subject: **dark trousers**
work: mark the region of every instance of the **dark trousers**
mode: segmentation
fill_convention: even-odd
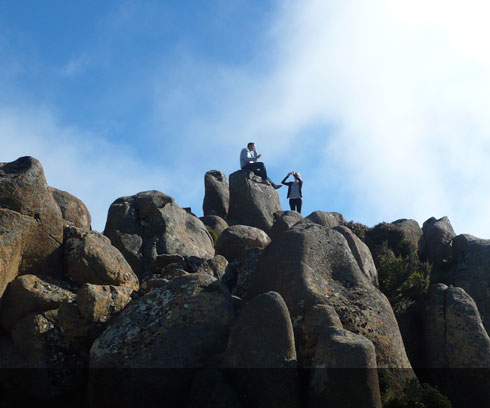
[[[296,211],[299,213],[301,213],[302,203],[302,199],[300,198],[296,198],[298,199],[290,199],[289,202],[291,211]]]
[[[257,176],[261,177],[264,181],[267,180],[272,184],[275,184],[268,178],[267,173],[265,166],[263,162],[257,162],[255,163],[249,163],[242,167],[242,170],[250,170],[254,172]]]

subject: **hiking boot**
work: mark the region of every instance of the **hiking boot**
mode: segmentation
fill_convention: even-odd
[[[276,188],[276,190],[282,187],[282,185],[273,184],[272,186],[273,186],[275,190]]]

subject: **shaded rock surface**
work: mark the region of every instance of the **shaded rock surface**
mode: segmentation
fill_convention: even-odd
[[[158,191],[147,191],[128,197],[123,197],[116,200],[110,207],[104,234],[109,237],[113,245],[120,250],[136,274],[140,277],[153,273],[155,258],[161,254],[179,254],[185,256],[194,256],[206,258],[214,257],[214,250],[212,238],[202,222],[197,218],[180,207],[174,202],[173,198]]]
[[[342,234],[347,241],[349,247],[357,262],[359,267],[361,270],[371,282],[373,284],[377,287],[379,286],[378,281],[378,276],[375,264],[370,251],[369,247],[363,242],[348,228],[344,226],[338,226],[333,228]]]
[[[61,213],[48,188],[41,163],[32,157],[23,157],[11,163],[0,163],[0,250],[2,254],[0,261],[0,296],[3,292],[7,284],[19,274],[29,273],[36,274],[52,275],[56,273],[62,275],[62,264],[59,248],[63,238],[63,226]]]
[[[213,229],[218,235],[219,236],[223,231],[229,227],[228,223],[225,220],[219,216],[215,215],[207,215],[209,216],[200,217],[200,219],[204,224],[205,225]]]
[[[13,280],[9,285],[2,299],[2,304],[0,310],[0,321],[2,326],[5,330],[10,331],[18,320],[32,313],[37,312],[39,313],[58,308],[64,301],[72,302],[76,296],[72,291],[66,289],[67,285],[49,278],[42,279],[34,275],[22,275]]]
[[[305,218],[317,224],[322,225],[328,228],[332,228],[338,226],[343,225],[347,222],[341,214],[336,212],[332,212],[314,211],[309,215]]]
[[[341,408],[348,407],[373,407],[381,408],[381,400],[376,367],[376,356],[373,344],[364,337],[350,332],[342,328],[332,326],[321,330],[317,340],[316,351],[313,358],[313,368],[310,379],[308,407],[324,407],[327,400],[328,406]]]
[[[229,188],[227,179],[225,174],[218,170],[210,170],[204,175],[205,193],[203,204],[203,212],[205,216],[212,215],[217,215],[223,218],[227,217],[229,206]]]
[[[425,335],[429,359],[428,366],[435,368],[490,368],[490,339],[483,325],[476,305],[472,298],[461,288],[447,286],[443,284],[438,284],[431,287],[429,307],[426,316],[425,327]]]
[[[410,219],[401,219],[391,222],[400,228],[406,240],[412,244],[417,250],[423,249],[423,231],[416,220]]]
[[[60,209],[63,219],[69,224],[82,229],[91,230],[91,216],[85,204],[79,199],[68,192],[51,187],[48,188],[52,194],[55,201]]]
[[[274,214],[274,223],[268,235],[273,239],[278,235],[283,232],[287,230],[292,226],[304,218],[298,212],[294,211],[281,211]]]
[[[315,224],[298,224],[284,233],[269,246],[261,261],[258,271],[246,296],[247,299],[270,290],[280,293],[287,305],[296,330],[300,330],[305,315],[317,304],[326,304],[332,306],[338,314],[344,327],[348,330],[366,337],[375,345],[378,367],[404,368],[408,370],[398,370],[398,373],[409,377],[413,376],[394,314],[386,297],[377,289],[360,269],[344,237],[337,231]]]
[[[226,229],[220,236],[216,245],[216,253],[224,256],[228,261],[232,261],[238,259],[248,250],[254,248],[264,249],[271,241],[268,235],[263,231],[257,228],[243,225],[235,225]]]
[[[448,261],[451,257],[452,245],[452,240],[456,235],[448,218],[444,217],[437,219],[433,217],[424,222],[422,229],[423,229],[424,246],[423,255],[428,261],[437,265],[441,265],[444,261]]]
[[[447,280],[449,284],[462,288],[473,298],[477,305],[487,332],[490,330],[490,240],[483,240],[467,234],[463,234],[455,237],[452,242],[453,246],[453,256],[456,263],[449,273]]]
[[[274,221],[273,214],[278,211],[282,210],[278,194],[274,188],[263,182],[260,177],[256,176],[250,171],[241,170],[231,174],[229,178],[230,198],[230,204],[228,217],[233,220],[235,224],[247,225],[261,229],[267,232],[272,226]]]
[[[124,257],[118,249],[111,245],[111,241],[103,235],[95,231],[86,231],[72,227],[68,227],[66,235],[67,238],[64,247],[66,267],[66,276],[73,281],[79,284],[90,283],[101,285],[108,284],[119,286],[125,286],[135,290],[139,289],[139,281]]]

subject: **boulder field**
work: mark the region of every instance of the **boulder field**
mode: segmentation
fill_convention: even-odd
[[[455,407],[465,406],[465,396],[490,387],[490,326],[490,241],[455,233],[448,218],[429,218],[421,228],[416,221],[404,219],[370,228],[348,221],[338,212],[316,211],[306,217],[292,211],[282,211],[277,192],[250,171],[236,171],[228,177],[217,169],[205,173],[204,217],[199,218],[177,204],[172,197],[155,190],[118,198],[111,204],[103,233],[92,230],[90,212],[79,198],[48,185],[40,162],[32,157],[22,157],[11,163],[0,163],[0,367],[1,401],[10,406],[42,402],[82,407],[133,406],[226,407],[381,407],[409,397],[406,389],[427,390],[420,384],[429,381],[451,397]],[[394,265],[409,254],[415,254],[415,261],[429,265],[437,279],[428,278],[423,290],[400,312],[403,282],[395,295],[389,290],[399,270],[387,270],[387,259]],[[442,379],[437,371],[462,369],[476,370],[463,385],[456,375]],[[421,311],[418,326],[401,324],[413,310]],[[408,353],[405,344],[416,344],[417,358]]]

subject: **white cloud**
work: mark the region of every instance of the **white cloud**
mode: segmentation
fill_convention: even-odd
[[[100,231],[104,228],[109,206],[118,197],[135,194],[138,192],[152,189],[172,191],[182,180],[178,177],[169,177],[162,169],[137,159],[128,147],[107,142],[102,136],[61,124],[49,109],[33,108],[15,109],[0,108],[0,144],[2,148],[2,161],[12,161],[22,156],[30,155],[41,161],[49,185],[67,191],[81,199],[92,214],[92,228]]]
[[[82,74],[89,67],[91,63],[91,59],[86,55],[82,55],[72,59],[65,64],[60,70],[60,75],[64,77],[70,77]]]

